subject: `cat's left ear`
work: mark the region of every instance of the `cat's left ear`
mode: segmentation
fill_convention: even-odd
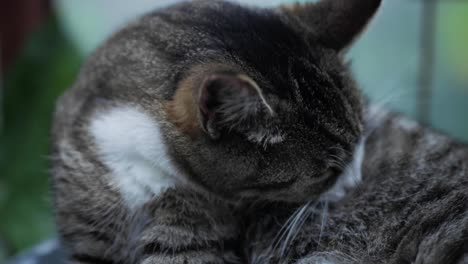
[[[350,46],[352,42],[363,30],[378,9],[382,0],[322,0],[315,3],[310,3],[286,5],[282,7],[285,12],[297,18],[300,23],[307,29],[318,42],[330,48],[340,51]]]

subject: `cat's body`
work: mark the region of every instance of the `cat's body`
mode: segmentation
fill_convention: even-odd
[[[407,155],[397,145],[430,138],[442,145],[450,141],[425,131],[414,136],[403,127],[391,130],[388,123],[381,125],[367,138],[364,128],[362,99],[346,65],[342,63],[341,52],[364,27],[379,5],[380,0],[326,0],[318,3],[271,10],[251,9],[220,1],[205,0],[182,4],[147,15],[119,32],[89,58],[74,85],[59,101],[53,130],[52,169],[57,221],[62,240],[69,250],[71,263],[248,263],[265,252],[268,245],[264,240],[281,233],[283,216],[288,216],[298,204],[330,201],[333,205],[325,223],[317,234],[315,219],[310,218],[297,235],[291,233],[283,250],[271,251],[265,260],[274,263],[329,263],[308,258],[314,252],[336,250],[356,260],[357,253],[369,249],[344,239],[338,244],[333,244],[343,226],[368,228],[355,233],[359,237],[346,237],[361,242],[365,234],[378,236],[379,232],[370,225],[384,226],[383,220],[405,210],[390,209],[376,213],[376,208],[383,209],[375,191],[381,181],[403,181],[405,173],[418,173],[413,167],[398,163]],[[277,220],[267,231],[260,215],[255,219],[256,204],[278,204],[265,218]],[[460,190],[466,190],[466,169],[462,163],[450,184],[459,183]],[[372,198],[367,207],[369,218],[353,217],[353,206],[360,207],[368,198]],[[388,184],[382,194],[389,199],[398,198],[396,187]],[[433,181],[416,180],[415,186],[409,179],[402,190],[427,183],[429,189]],[[466,152],[455,148],[441,156],[452,155],[466,159]],[[439,176],[425,171],[420,177],[434,178],[434,182],[444,180]],[[388,149],[381,144],[395,144],[394,153],[381,154]],[[350,187],[359,188],[344,199],[343,190]],[[310,241],[318,237],[323,248],[316,249]],[[361,164],[364,169],[364,184],[358,185]],[[389,255],[375,251],[385,260],[393,258]],[[378,241],[391,249],[394,244]],[[383,166],[387,160],[392,172]],[[279,208],[285,203],[289,204],[284,211]],[[248,203],[249,210],[243,210],[244,203]],[[406,191],[414,197],[420,193]],[[412,165],[424,164],[415,160]],[[284,252],[284,258],[277,259]]]

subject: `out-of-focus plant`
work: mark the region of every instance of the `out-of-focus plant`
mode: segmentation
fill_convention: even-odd
[[[449,2],[441,6],[441,12],[444,16],[440,18],[439,28],[441,43],[444,47],[446,54],[445,58],[449,61],[449,65],[454,69],[450,69],[454,72],[457,73],[458,77],[466,83],[466,87],[468,90],[468,32],[467,28],[468,24],[468,2],[458,1]]]
[[[81,59],[73,47],[66,39],[60,31],[55,19],[50,19],[47,23],[31,36],[24,47],[19,58],[5,75],[4,84],[4,130],[1,138],[5,161],[1,172],[0,183],[0,234],[12,253],[36,243],[51,236],[54,229],[49,202],[48,179],[48,138],[50,127],[51,116],[56,98],[72,81],[77,71]]]

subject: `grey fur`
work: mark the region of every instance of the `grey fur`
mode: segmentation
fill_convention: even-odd
[[[347,67],[342,61],[341,53],[362,30],[379,5],[381,0],[324,0],[319,3],[276,9],[251,9],[221,1],[204,0],[181,4],[151,13],[129,25],[103,44],[85,63],[75,83],[58,101],[52,133],[52,179],[58,228],[72,263],[377,263],[455,263],[466,251],[467,215],[467,151],[465,146],[415,124],[410,130],[402,117],[382,112],[364,126],[363,101]],[[147,114],[158,123],[171,160],[187,179],[175,187],[153,197],[139,208],[128,208],[122,194],[109,183],[112,173],[99,156],[96,144],[88,129],[96,114],[118,106],[132,106]],[[367,139],[363,172],[366,180],[344,200],[333,204],[318,202],[352,159],[352,152],[364,135]],[[183,122],[173,116],[181,105],[187,107]],[[279,135],[285,136],[280,142],[275,142]]]
[[[270,260],[258,263],[315,263],[465,263],[468,242],[468,147],[396,114],[381,112],[378,125],[369,136],[366,146],[366,155],[363,168],[364,178],[363,183],[343,200],[333,205],[327,214],[325,227],[321,215],[309,217],[301,229],[296,231],[295,241],[290,243],[290,252],[285,255],[269,256]],[[270,239],[265,239],[263,247],[268,251]],[[271,213],[264,217],[273,217]]]

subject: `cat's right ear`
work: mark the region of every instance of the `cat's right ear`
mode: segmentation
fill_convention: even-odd
[[[178,127],[181,132],[194,138],[202,133],[207,135],[212,139],[218,139],[223,131],[235,131],[243,134],[249,138],[266,138],[275,136],[273,132],[258,125],[259,120],[266,120],[276,115],[273,108],[267,101],[262,91],[255,81],[245,74],[229,70],[218,70],[224,66],[216,65],[215,66],[195,68],[192,73],[180,83],[172,100],[166,101],[164,105],[168,119]]]
[[[376,12],[381,4],[382,0],[322,0],[315,3],[294,4],[282,6],[282,9],[294,17],[311,33],[315,40],[327,47],[340,51],[350,46],[353,40],[359,35]]]
[[[246,75],[233,73],[214,73],[207,76],[202,83],[198,93],[199,121],[202,128],[211,138],[215,139],[219,137],[222,129],[234,130],[238,130],[239,126],[243,126],[258,117],[258,115],[266,114],[273,115],[273,111],[264,98],[260,89],[256,83]]]

